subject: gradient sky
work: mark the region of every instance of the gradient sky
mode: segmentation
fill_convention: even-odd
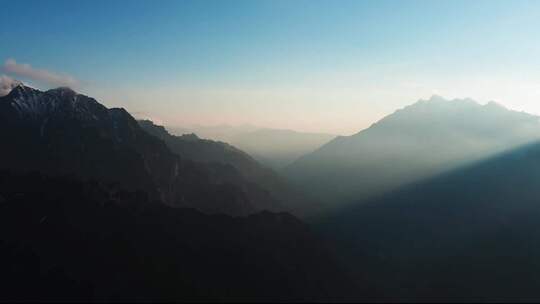
[[[79,91],[95,97],[108,106],[121,106],[138,115],[171,125],[253,124],[262,126],[347,134],[356,132],[398,108],[434,94],[450,98],[470,97],[482,103],[494,100],[514,109],[540,114],[540,1],[436,1],[294,1],[231,1],[112,1],[0,1],[0,56],[5,74],[44,89],[59,83],[48,81],[47,75],[72,80]],[[38,78],[33,77],[32,69],[38,70]]]

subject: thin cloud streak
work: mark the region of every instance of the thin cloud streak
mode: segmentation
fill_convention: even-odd
[[[5,61],[3,68],[4,72],[15,75],[18,77],[24,78],[41,83],[45,85],[57,87],[58,86],[64,86],[72,88],[78,88],[80,84],[78,80],[71,76],[66,74],[61,74],[43,69],[37,69],[33,67],[29,64],[19,63],[13,58],[10,58]]]

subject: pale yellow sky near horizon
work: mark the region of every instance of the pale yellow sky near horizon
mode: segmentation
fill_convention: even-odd
[[[482,104],[494,100],[510,109],[540,115],[540,84],[512,79],[477,78],[460,79],[449,84],[412,81],[376,86],[338,87],[308,86],[277,88],[196,88],[160,87],[135,90],[131,88],[90,88],[89,93],[108,106],[118,106],[126,108],[137,116],[154,120],[158,123],[171,126],[184,126],[201,125],[205,126],[226,125],[236,126],[245,124],[278,129],[288,129],[304,132],[329,133],[339,135],[350,135],[368,127],[373,123],[396,110],[422,99],[427,99],[433,95],[439,95],[447,99],[462,98],[470,98]]]
[[[324,133],[339,135],[351,135],[368,127],[380,119],[405,106],[412,104],[421,99],[427,99],[434,95],[439,95],[447,99],[462,98],[470,98],[482,104],[494,101],[510,109],[540,115],[540,83],[512,77],[505,78],[471,77],[463,77],[458,79],[445,79],[430,82],[414,80],[406,81],[389,81],[385,83],[375,84],[367,82],[363,85],[354,86],[352,80],[340,82],[341,86],[332,83],[312,82],[293,87],[260,86],[246,87],[186,87],[171,85],[159,85],[143,88],[87,84],[78,91],[94,98],[109,107],[124,107],[138,118],[150,119],[159,124],[178,127],[231,125],[229,126],[251,125],[264,128],[287,129],[303,132]]]
[[[403,63],[398,65],[377,65],[363,72],[339,69],[311,75],[307,78],[283,83],[268,82],[263,85],[243,82],[198,84],[173,80],[169,83],[150,83],[144,87],[102,82],[78,82],[80,86],[77,90],[96,99],[109,107],[123,107],[139,118],[148,118],[160,124],[187,127],[195,125],[209,126],[224,125],[249,125],[278,129],[288,129],[303,132],[326,133],[338,135],[350,135],[358,132],[397,110],[422,99],[427,99],[433,95],[439,95],[447,99],[470,98],[482,104],[493,100],[511,109],[540,115],[540,80],[535,73],[503,73],[499,70],[465,71],[459,75],[450,76],[438,71],[417,71],[409,65]],[[3,70],[24,76],[38,74],[38,79],[49,78],[60,79],[58,74],[34,68],[26,64],[18,64],[13,60],[14,68]],[[54,82],[44,86],[35,86],[45,89],[58,85]],[[34,82],[31,78],[30,85]]]

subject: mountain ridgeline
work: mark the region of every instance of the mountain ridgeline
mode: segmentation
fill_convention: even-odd
[[[0,241],[1,253],[0,272],[3,300],[93,300],[100,301],[121,300],[213,301],[254,300],[263,301],[324,300],[337,299],[347,294],[352,288],[345,272],[335,261],[326,246],[306,225],[290,214],[266,211],[289,210],[287,202],[275,198],[269,190],[289,189],[271,173],[265,171],[243,153],[230,147],[216,151],[217,143],[198,142],[195,138],[165,141],[147,126],[146,131],[125,109],[108,109],[93,99],[63,87],[43,92],[20,84],[0,99],[0,136],[4,144],[0,150]],[[252,180],[259,171],[269,175],[269,183],[263,178]]]
[[[166,143],[143,130],[132,116],[123,109],[108,109],[93,99],[76,93],[70,89],[62,88],[44,92],[20,85],[15,88],[7,95],[0,98],[0,133],[5,141],[10,143],[1,152],[0,167],[20,171],[38,171],[53,175],[72,175],[77,178],[90,179],[116,183],[129,190],[142,190],[170,205],[180,207],[192,207],[207,213],[222,213],[234,215],[244,215],[263,210],[284,210],[285,208],[264,189],[257,187],[247,180],[232,166],[218,162],[204,163],[185,157],[180,157],[168,148]],[[198,145],[193,141],[190,145]]]
[[[448,101],[440,97],[435,96],[428,100],[423,100],[395,112],[355,135],[338,137],[314,152],[303,157],[284,170],[287,176],[299,186],[310,191],[331,205],[337,205],[371,198],[398,187],[462,166],[539,139],[540,135],[540,118],[529,114],[509,110],[493,102],[481,105],[469,99]]]

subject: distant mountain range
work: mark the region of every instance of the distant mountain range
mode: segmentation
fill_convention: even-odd
[[[540,301],[540,199],[540,143],[533,143],[466,167],[454,170],[432,178],[390,192],[370,201],[352,205],[326,216],[318,223],[327,236],[342,245],[335,252],[340,252],[348,265],[357,271],[359,281],[369,277],[370,289],[386,300],[407,299],[411,301],[474,301],[489,302],[507,300]]]
[[[540,138],[540,118],[529,114],[509,110],[493,102],[481,105],[469,99],[459,100],[445,100],[437,95],[428,100],[422,100],[385,117],[367,129],[351,136],[339,136],[314,152],[304,156],[292,164],[284,171],[289,178],[304,189],[330,203],[344,203],[366,199],[415,181],[426,178],[482,159]]]
[[[279,129],[261,128],[249,125],[241,126],[233,126],[221,125],[223,126],[206,127],[202,126],[190,128],[168,127],[172,133],[178,135],[194,133],[203,138],[226,142],[231,144],[246,152],[258,161],[264,165],[277,170],[282,169],[300,157],[315,150],[335,137],[335,135],[319,133],[309,133],[283,129]]]

